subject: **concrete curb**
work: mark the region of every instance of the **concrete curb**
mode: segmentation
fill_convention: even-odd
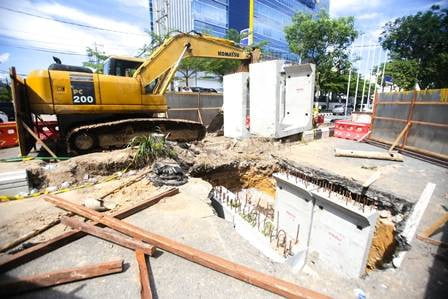
[[[300,135],[300,140],[303,142],[311,142],[311,141],[330,137],[334,136],[334,127],[326,127],[324,128],[318,128],[302,132]]]

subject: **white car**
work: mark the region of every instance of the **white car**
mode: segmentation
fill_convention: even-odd
[[[345,106],[343,105],[335,105],[333,109],[332,108],[332,113],[336,115],[343,115],[345,112]]]
[[[0,111],[0,122],[2,123],[10,121],[8,119],[8,118],[7,114],[2,111]]]

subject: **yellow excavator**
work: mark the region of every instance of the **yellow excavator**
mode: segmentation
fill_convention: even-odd
[[[166,135],[168,140],[185,141],[201,140],[205,135],[205,128],[201,123],[185,120],[169,119],[157,116],[167,111],[167,102],[164,94],[173,78],[182,59],[188,57],[219,58],[241,60],[243,69],[257,57],[257,52],[249,52],[228,40],[207,35],[182,33],[166,39],[146,60],[112,56],[107,59],[103,74],[94,73],[88,68],[66,65],[59,63],[52,64],[48,69],[31,71],[24,79],[17,76],[14,68],[10,69],[20,151],[22,156],[26,156],[35,145],[38,128],[37,121],[44,114],[56,115],[59,132],[59,141],[63,142],[67,152],[77,154],[125,146],[132,137],[153,132],[158,132]]]

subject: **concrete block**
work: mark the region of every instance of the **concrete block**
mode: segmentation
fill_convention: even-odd
[[[30,190],[28,178],[26,170],[20,170],[18,171],[0,173],[0,195],[9,196],[14,196],[20,193],[29,193],[29,188]]]
[[[320,129],[321,133],[321,138],[326,138],[330,137],[330,129],[327,127],[322,128]]]
[[[249,135],[249,131],[246,125],[246,120],[249,114],[249,108],[248,83],[249,73],[245,72],[241,72],[224,76],[223,84],[224,90],[223,108],[224,110],[224,136],[234,138],[244,138]]]
[[[277,184],[277,191],[275,211],[279,228],[285,230],[287,234],[296,234],[299,226],[299,243],[305,243],[309,252],[317,252],[320,259],[337,273],[342,273],[348,277],[359,277],[364,274],[378,214],[376,210],[362,209],[352,203],[348,203],[337,194],[326,191],[311,183],[305,183],[300,179],[291,175],[281,174],[274,174]]]
[[[313,64],[295,65],[286,66],[284,60],[274,60],[270,61],[252,64],[249,66],[250,74],[250,115],[251,121],[250,128],[250,132],[260,137],[275,138],[281,138],[299,133],[312,127],[312,110],[314,91],[314,83],[315,69]]]
[[[314,140],[314,130],[310,130],[308,131],[304,131],[302,134],[302,136],[301,141],[304,142],[309,142]]]
[[[220,200],[220,194],[225,193],[230,202],[236,199],[236,194],[231,192],[222,186],[220,188],[220,192],[215,188],[212,192],[213,196],[211,198],[212,207],[217,211],[218,216],[232,223],[236,231],[253,246],[259,250],[263,254],[270,259],[275,262],[288,264],[295,272],[301,270],[305,264],[307,248],[304,244],[297,244],[292,247],[292,255],[285,258],[272,248],[269,236],[263,235],[257,227],[253,226],[240,216],[240,215],[236,210],[232,208],[224,201]],[[265,216],[260,213],[259,223],[265,223]],[[270,221],[268,218],[266,221]]]

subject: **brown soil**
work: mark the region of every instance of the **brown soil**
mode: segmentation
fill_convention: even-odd
[[[33,167],[28,169],[31,174],[34,187],[41,188],[49,186],[58,186],[67,181],[71,185],[84,181],[86,173],[90,177],[98,175],[100,176],[109,175],[117,171],[123,171],[131,165],[133,154],[132,149],[126,148],[127,149],[118,150],[111,152],[107,152],[95,153],[74,157],[66,161],[62,161],[55,164],[48,164],[45,168],[40,165],[40,167]]]
[[[391,222],[386,219],[379,218],[376,225],[376,229],[372,240],[372,244],[370,250],[367,263],[367,268],[371,270],[378,268],[386,261],[390,260],[394,251],[396,247],[396,243],[394,238],[395,234],[395,225]]]

